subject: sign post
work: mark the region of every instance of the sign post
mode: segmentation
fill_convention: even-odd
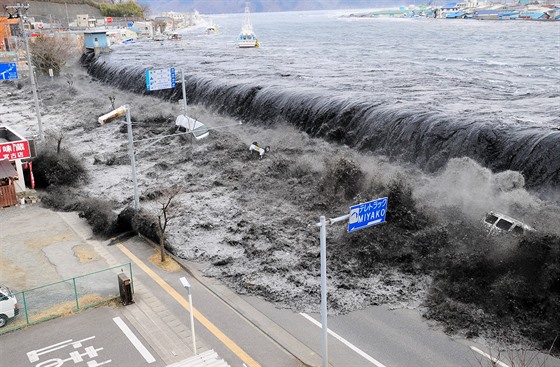
[[[19,23],[21,31],[23,36],[26,49],[27,60],[29,68],[29,77],[31,81],[32,88],[35,104],[35,108],[39,131],[39,139],[43,142],[44,138],[41,117],[39,105],[39,101],[35,77],[33,65],[30,51],[28,38],[24,27],[22,10],[26,10],[29,8],[29,4],[24,5],[18,3],[13,6],[5,6],[6,9],[15,9],[17,13],[17,17],[20,19]]]
[[[372,226],[384,223],[387,209],[388,197],[382,198],[350,207],[350,214],[345,215],[332,219],[326,220],[325,216],[320,216],[320,222],[316,224],[320,229],[320,250],[321,272],[321,310],[322,332],[322,367],[328,367],[327,324],[327,298],[326,275],[326,227],[327,223],[332,224],[349,219],[348,224],[348,233]]]

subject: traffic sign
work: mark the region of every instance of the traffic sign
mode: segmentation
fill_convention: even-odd
[[[18,79],[18,75],[16,63],[0,63],[0,80],[5,80]]]
[[[112,17],[106,17],[105,19],[106,23],[107,23],[109,24],[113,22],[113,21]]]
[[[385,197],[350,207],[350,215],[348,223],[348,232],[352,232],[358,230],[386,222],[385,221],[388,199],[389,198]]]
[[[152,91],[164,89],[175,88],[176,84],[176,79],[175,68],[170,68],[168,69],[146,70],[146,87],[148,91]]]

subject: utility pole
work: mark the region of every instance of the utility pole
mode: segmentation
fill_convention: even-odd
[[[44,140],[40,111],[39,106],[39,102],[36,83],[30,51],[28,38],[26,34],[23,20],[23,16],[22,11],[26,11],[29,7],[29,4],[23,4],[17,3],[16,5],[10,6],[5,6],[6,10],[11,9],[16,10],[17,17],[18,17],[23,38],[25,43],[28,66],[29,66],[29,74],[31,81],[35,104],[35,110],[38,124],[39,132],[39,140],[42,141]]]

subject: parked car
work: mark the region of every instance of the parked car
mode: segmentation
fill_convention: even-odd
[[[0,328],[5,326],[9,320],[19,314],[19,308],[16,297],[12,293],[9,288],[2,285],[0,285]]]
[[[528,225],[520,221],[501,213],[493,211],[488,212],[483,220],[484,225],[488,228],[489,234],[490,235],[502,233],[511,233],[521,235],[528,232],[535,231],[535,229]]]

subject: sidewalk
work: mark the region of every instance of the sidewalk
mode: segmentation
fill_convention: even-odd
[[[124,317],[137,329],[165,363],[174,367],[185,366],[205,366],[207,362],[193,362],[193,359],[216,362],[222,360],[197,333],[196,340],[197,358],[193,350],[193,340],[187,320],[179,320],[169,309],[168,302],[177,302],[171,297],[155,297],[155,290],[142,283],[138,275],[153,272],[156,277],[164,278],[170,276],[165,271],[150,263],[147,259],[154,251],[149,242],[138,237],[123,241],[122,245],[108,246],[109,242],[93,240],[91,230],[85,221],[75,213],[54,212],[34,204],[0,209],[0,278],[18,289],[27,289],[53,281],[126,263],[132,260],[121,250],[122,246],[150,268],[143,270],[133,263],[134,304],[121,308]],[[216,279],[203,277],[200,272],[201,265],[175,258],[182,268],[172,276],[178,279],[182,276],[194,278],[221,300],[292,355],[304,365],[313,366],[321,365],[321,358],[299,341]],[[77,261],[75,253],[76,246],[85,251],[92,250],[91,261],[85,262]],[[218,366],[227,366],[226,361],[221,364],[211,364]]]

